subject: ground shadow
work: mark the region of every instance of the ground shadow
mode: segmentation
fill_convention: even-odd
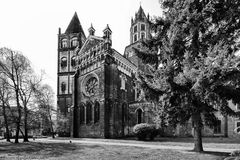
[[[0,153],[3,154],[25,155],[37,155],[43,153],[44,153],[44,156],[48,156],[55,157],[61,156],[65,154],[70,153],[76,150],[80,151],[85,149],[86,148],[96,148],[101,146],[95,145],[77,145],[73,143],[49,143],[33,142],[29,142],[27,143],[17,143],[19,144],[11,143],[0,143]]]

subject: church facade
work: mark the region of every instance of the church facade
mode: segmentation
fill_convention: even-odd
[[[138,101],[141,91],[134,80],[138,71],[142,66],[140,61],[133,51],[133,47],[140,47],[143,40],[149,38],[150,34],[149,15],[147,18],[141,6],[131,22],[130,35],[130,45],[127,46],[123,55],[112,47],[112,32],[108,24],[103,31],[103,36],[96,36],[92,25],[88,30],[88,36],[86,37],[76,13],[74,15],[64,34],[59,28],[58,43],[58,92],[57,96],[58,100],[58,113],[62,115],[70,118],[68,126],[69,125],[71,136],[76,137],[103,137],[108,138],[121,137],[131,133],[131,129],[135,124],[150,121],[147,109],[151,103]]]
[[[139,70],[145,71],[145,67],[141,61],[134,52],[132,48],[141,48],[142,40],[151,38],[149,16],[146,16],[141,6],[132,20],[131,18],[130,35],[130,44],[126,46],[123,55],[112,47],[112,32],[108,24],[103,31],[102,37],[95,35],[95,30],[92,24],[88,30],[88,36],[86,36],[76,13],[74,15],[64,34],[59,28],[58,41],[58,81],[57,98],[58,120],[60,116],[69,119],[65,124],[66,132],[73,137],[92,137],[113,138],[126,136],[132,134],[132,127],[139,123],[153,123],[151,109],[155,104],[145,101],[142,97],[142,92],[135,80]],[[214,135],[215,130],[219,134],[227,134],[232,135],[236,125],[240,126],[240,122],[229,119],[220,115],[220,121],[216,129],[212,129],[205,128],[204,134]],[[178,126],[177,129],[171,129],[168,134],[179,135],[184,135],[191,134],[191,124],[184,126]]]

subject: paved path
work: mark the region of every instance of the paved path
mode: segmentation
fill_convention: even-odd
[[[193,147],[187,146],[169,145],[153,144],[150,142],[145,142],[147,143],[130,140],[117,140],[95,139],[82,138],[80,139],[75,138],[71,139],[70,138],[58,139],[53,139],[47,138],[49,139],[38,139],[35,141],[44,142],[51,142],[60,143],[58,142],[70,143],[70,139],[72,143],[90,144],[109,145],[122,146],[141,147],[155,149],[166,149],[177,150],[186,151],[190,151],[194,148]],[[229,153],[237,149],[221,148],[214,148],[204,147],[204,151],[219,152],[227,152]]]

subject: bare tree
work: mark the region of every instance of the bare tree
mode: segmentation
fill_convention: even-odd
[[[26,69],[23,75],[23,77],[21,77],[20,86],[19,88],[20,92],[20,98],[23,106],[24,120],[24,142],[28,142],[28,118],[29,112],[30,110],[29,105],[31,102],[33,98],[34,94],[33,94],[36,87],[41,81],[42,79],[36,75],[30,66],[30,64]]]
[[[9,106],[9,101],[10,101],[12,97],[11,94],[12,96],[12,91],[8,84],[6,77],[2,74],[0,73],[0,101],[2,105],[2,112],[4,120],[4,124],[6,131],[6,141],[10,142],[10,138],[9,125],[9,119],[7,113],[7,106]]]
[[[16,104],[17,108],[17,112],[18,114],[16,120],[16,132],[15,143],[19,143],[19,136],[20,126],[22,114],[22,108],[20,104],[20,89],[21,83],[24,78],[26,78],[26,72],[30,66],[30,63],[28,59],[23,55],[20,52],[11,50],[12,49],[5,48],[1,48],[0,51],[0,69],[3,75],[4,74],[8,79],[8,85],[12,87],[15,93]]]

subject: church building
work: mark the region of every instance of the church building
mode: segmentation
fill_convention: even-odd
[[[151,109],[155,104],[144,100],[143,92],[136,82],[136,79],[138,71],[146,71],[145,67],[141,61],[134,52],[132,48],[141,48],[143,40],[150,38],[150,24],[149,15],[146,16],[141,6],[134,16],[131,20],[130,33],[130,44],[126,46],[123,55],[112,47],[112,31],[108,24],[100,36],[95,35],[95,28],[91,25],[86,36],[76,13],[74,15],[64,34],[59,28],[58,39],[58,51],[57,100],[58,120],[63,117],[69,120],[64,123],[63,128],[66,128],[66,132],[73,137],[92,137],[113,138],[126,136],[131,134],[133,126],[139,123],[153,123]],[[212,129],[204,128],[203,132],[207,135],[222,134],[234,135],[233,131],[236,127],[240,127],[240,120],[236,120],[219,115],[219,125]],[[172,135],[186,135],[191,134],[191,124],[186,124],[170,131]]]
[[[131,21],[130,34],[130,43],[125,49],[124,55],[120,53],[112,47],[112,32],[108,24],[103,31],[103,35],[99,36],[95,35],[95,30],[92,24],[88,30],[88,36],[86,37],[76,13],[74,15],[64,34],[59,28],[58,43],[58,92],[57,96],[58,100],[58,113],[66,117],[70,116],[69,124],[71,136],[76,137],[103,137],[108,138],[121,137],[130,134],[131,127],[138,123],[148,122],[149,118],[147,107],[152,103],[138,101],[141,91],[134,80],[138,70],[142,68],[141,61],[133,52],[133,47],[140,48],[143,40],[150,37],[150,32],[149,16],[146,16],[141,6]]]

